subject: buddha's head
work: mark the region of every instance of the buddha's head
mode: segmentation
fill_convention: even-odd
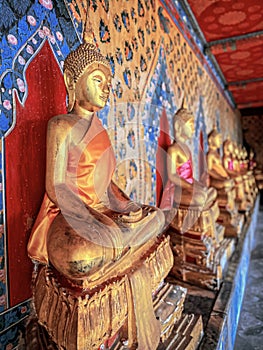
[[[224,141],[223,146],[223,151],[225,155],[228,155],[233,154],[233,145],[229,137],[226,137],[228,138]]]
[[[80,45],[67,56],[64,63],[64,79],[68,95],[68,112],[71,112],[76,102],[85,109],[92,112],[96,111],[104,107],[108,99],[110,90],[111,78],[111,71],[109,63],[103,55],[99,52],[94,44],[89,42],[85,42]]]
[[[236,143],[234,142],[232,142],[233,148],[233,158],[237,159],[238,153],[238,148]]]
[[[244,147],[242,149],[242,159],[245,160],[247,159],[248,155],[247,149]]]
[[[187,109],[182,107],[175,113],[173,121],[174,127],[174,133],[176,137],[180,137],[180,136],[186,139],[191,139],[193,135],[194,131],[194,117],[192,113]]]
[[[239,161],[241,158],[241,153],[239,145],[235,143],[234,145],[235,147],[235,151],[236,157]]]
[[[254,152],[251,148],[249,154],[249,159],[251,160],[255,159],[254,158],[255,153]]]
[[[212,131],[209,133],[208,138],[208,142],[210,147],[216,148],[220,148],[220,147],[222,143],[222,137],[221,133],[219,133],[215,127],[214,127]]]

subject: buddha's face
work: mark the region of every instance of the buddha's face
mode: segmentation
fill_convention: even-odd
[[[234,152],[234,146],[232,142],[230,142],[230,147],[229,145],[231,152]]]
[[[230,146],[228,142],[225,142],[223,146],[224,155],[225,154],[229,154],[230,152]]]
[[[217,148],[221,148],[220,147],[222,143],[222,137],[220,133],[217,133],[215,137],[215,140],[214,141]]]
[[[110,70],[102,65],[95,64],[88,68],[79,79],[76,84],[75,96],[76,100],[80,106],[88,110],[93,112],[102,109],[105,105],[108,99],[110,91],[111,79],[111,74]]]
[[[184,135],[188,138],[192,138],[194,131],[194,118],[192,115],[187,121],[183,123],[183,127],[182,127]]]

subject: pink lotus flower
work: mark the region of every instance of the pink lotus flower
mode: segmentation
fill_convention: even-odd
[[[36,20],[32,15],[28,15],[27,18],[28,23],[33,26],[37,25],[36,24]]]
[[[24,92],[25,92],[25,85],[22,79],[18,78],[17,81],[17,83],[19,91]]]
[[[1,295],[0,298],[0,306],[4,306],[6,303],[6,299],[5,295]],[[6,348],[7,350],[7,347]]]
[[[9,110],[13,107],[12,106],[9,100],[4,100],[3,103],[4,108],[8,110]]]
[[[43,30],[39,30],[38,33],[39,37],[43,39],[45,36],[45,34]]]
[[[31,47],[33,46],[27,45],[26,50],[29,54],[33,54],[34,52],[33,48]]]
[[[4,281],[5,279],[5,271],[6,270],[2,269],[0,271],[0,281]]]
[[[50,38],[50,42],[53,44],[57,43],[56,42],[54,35],[52,35],[48,38]]]
[[[20,54],[18,57],[18,61],[21,65],[25,65],[25,60]]]
[[[62,36],[61,32],[57,31],[56,34],[57,37],[59,41],[63,41],[63,34]]]
[[[22,314],[26,312],[27,311],[27,307],[25,306],[24,305],[21,309],[21,312]]]
[[[44,26],[43,27],[43,31],[45,35],[49,37],[51,34],[50,29],[48,27]]]
[[[39,0],[39,3],[46,8],[50,10],[53,8],[53,4],[51,0]]]
[[[10,34],[8,34],[7,37],[8,42],[13,45],[17,45],[18,42],[16,37],[14,35]]]

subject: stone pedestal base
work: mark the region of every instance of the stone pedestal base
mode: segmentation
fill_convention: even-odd
[[[203,325],[201,316],[191,314],[187,314],[182,316],[180,320],[175,324],[174,330],[169,338],[165,343],[160,345],[157,350],[194,350],[198,348],[200,342],[203,335]]]
[[[44,327],[59,350],[96,350],[103,344],[108,344],[109,340],[117,334],[129,341],[129,345],[136,344],[138,320],[135,313],[136,300],[132,299],[134,291],[131,286],[133,276],[142,271],[146,274],[141,280],[146,282],[150,292],[153,296],[152,305],[161,325],[160,341],[165,341],[170,335],[174,325],[181,317],[186,290],[177,286],[171,286],[163,283],[164,278],[168,275],[173,263],[173,256],[170,246],[169,237],[162,236],[151,243],[151,249],[140,255],[137,261],[127,261],[131,266],[126,273],[121,273],[90,290],[76,284],[66,279],[53,268],[45,266],[40,269],[34,281],[33,296],[35,310],[39,324]],[[145,297],[145,290],[141,289],[141,298]],[[140,324],[138,329],[142,330],[144,325]],[[151,310],[151,306],[143,311]],[[140,309],[136,309],[138,317]],[[144,287],[138,286],[138,290]]]
[[[195,263],[187,261],[183,261],[176,256],[176,245],[173,250],[175,254],[174,265],[169,273],[177,279],[205,288],[213,290],[218,290],[222,281],[224,271],[227,265],[227,263],[235,249],[235,243],[234,239],[225,238],[218,247],[214,249],[213,254],[213,259],[210,263],[206,265],[202,264],[197,264],[195,259]],[[174,241],[173,236],[172,241],[173,243]],[[207,253],[210,254],[211,250]],[[205,254],[205,250],[203,253]]]
[[[220,214],[217,220],[217,222],[225,227],[225,234],[224,232],[225,237],[230,238],[238,238],[241,234],[244,223],[244,215],[239,213],[235,211],[230,212],[230,211],[224,209],[220,209]]]
[[[178,208],[176,214],[169,227],[167,232],[170,236],[172,248],[174,256],[174,264],[169,274],[180,280],[213,290],[218,290],[222,279],[222,273],[228,260],[234,249],[234,242],[228,239],[224,239],[224,227],[215,223],[215,220],[218,218],[219,212],[217,201],[210,208],[201,212],[193,209]],[[185,222],[192,222],[192,226],[183,233],[181,228],[184,226]],[[187,218],[192,219],[187,221]]]
[[[182,316],[176,323],[172,333],[165,343],[159,345],[158,350],[194,350],[198,348],[200,342],[203,335],[203,325],[201,316],[190,314],[182,315]],[[113,347],[108,350],[130,350],[123,345],[119,342]]]

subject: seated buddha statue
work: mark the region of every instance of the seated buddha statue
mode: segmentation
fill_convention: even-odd
[[[223,144],[223,163],[224,167],[229,175],[232,176],[237,176],[238,174],[237,169],[237,165],[236,154],[234,144],[230,139],[231,138],[227,137]]]
[[[233,143],[228,137],[223,144],[223,163],[226,170],[230,177],[234,180],[235,184],[236,197],[236,201],[238,205],[238,209],[243,212],[248,210],[251,205],[249,204],[251,201],[249,198],[248,193],[249,193],[247,180],[248,180],[246,173],[247,173],[247,162],[242,159],[242,153],[240,148],[234,141]]]
[[[257,164],[255,158],[255,153],[252,148],[250,148],[249,155],[248,169],[252,171],[256,168]]]
[[[167,165],[168,181],[164,190],[162,203],[161,203],[160,208],[165,209],[169,209],[175,205],[177,207],[190,206],[201,211],[204,209],[208,208],[212,205],[216,198],[216,190],[212,188],[207,188],[200,182],[193,177],[193,169],[191,152],[186,143],[187,140],[191,138],[194,132],[194,117],[191,112],[184,108],[180,108],[176,113],[174,117],[174,129],[175,141],[168,147],[167,154]],[[167,192],[171,193],[172,199],[166,195]]]
[[[86,38],[85,42],[67,56],[64,65],[64,78],[68,96],[68,114],[55,116],[49,121],[47,130],[46,193],[28,244],[28,254],[32,260],[44,266],[40,271],[35,283],[34,297],[35,307],[41,324],[44,324],[59,346],[74,350],[97,349],[107,337],[114,334],[123,323],[122,318],[128,316],[128,333],[129,345],[137,343],[139,349],[157,349],[161,335],[161,326],[154,313],[152,294],[170,270],[173,259],[168,238],[162,235],[164,223],[164,215],[160,209],[150,206],[137,204],[128,198],[112,180],[115,164],[115,157],[108,135],[96,113],[104,107],[109,97],[111,82],[111,70],[108,62],[93,43],[93,39]],[[171,313],[173,294],[167,292],[170,301],[166,304]],[[56,327],[57,323],[63,324],[63,333]],[[83,313],[78,317],[74,316],[76,312]],[[167,314],[167,309],[162,308]]]
[[[221,250],[221,243],[224,238],[224,228],[216,224],[215,222],[219,214],[219,208],[216,200],[217,196],[217,191],[212,187],[208,189],[200,182],[194,178],[191,152],[186,143],[193,136],[194,128],[194,117],[192,113],[185,108],[181,107],[176,113],[173,120],[175,140],[168,148],[167,153],[167,164],[168,180],[164,189],[160,206],[164,211],[166,216],[170,221],[168,232],[171,238],[172,246],[174,254],[174,265],[170,273],[175,277],[191,283],[197,284],[209,289],[218,289],[221,280],[223,267],[220,263],[224,264],[222,256],[225,254],[225,248]]]
[[[228,189],[233,187],[233,181],[231,180],[229,175],[225,169],[222,163],[221,155],[218,151],[222,143],[222,136],[215,128],[209,133],[208,137],[209,149],[207,155],[207,163],[208,173],[210,177],[210,185],[218,189],[224,188]]]
[[[263,187],[263,174],[262,170],[258,167],[258,164],[257,164],[254,150],[251,147],[249,155],[249,170],[253,172],[256,182],[256,183],[258,190],[261,190]]]
[[[214,128],[209,134],[208,137],[209,149],[207,154],[207,158],[208,172],[210,177],[210,181],[211,185],[217,189],[218,196],[217,197],[220,210],[220,214],[218,218],[218,222],[225,227],[225,237],[235,237],[240,234],[243,222],[242,219],[238,214],[236,204],[236,192],[235,183],[228,172],[224,165],[224,162],[219,152],[219,149],[222,143],[222,138],[220,133]]]
[[[246,183],[247,187],[248,193],[252,198],[251,199],[253,203],[257,195],[258,191],[255,178],[253,172],[253,166],[251,170],[250,167],[251,163],[246,147],[243,146],[241,149],[241,166],[243,177]]]

